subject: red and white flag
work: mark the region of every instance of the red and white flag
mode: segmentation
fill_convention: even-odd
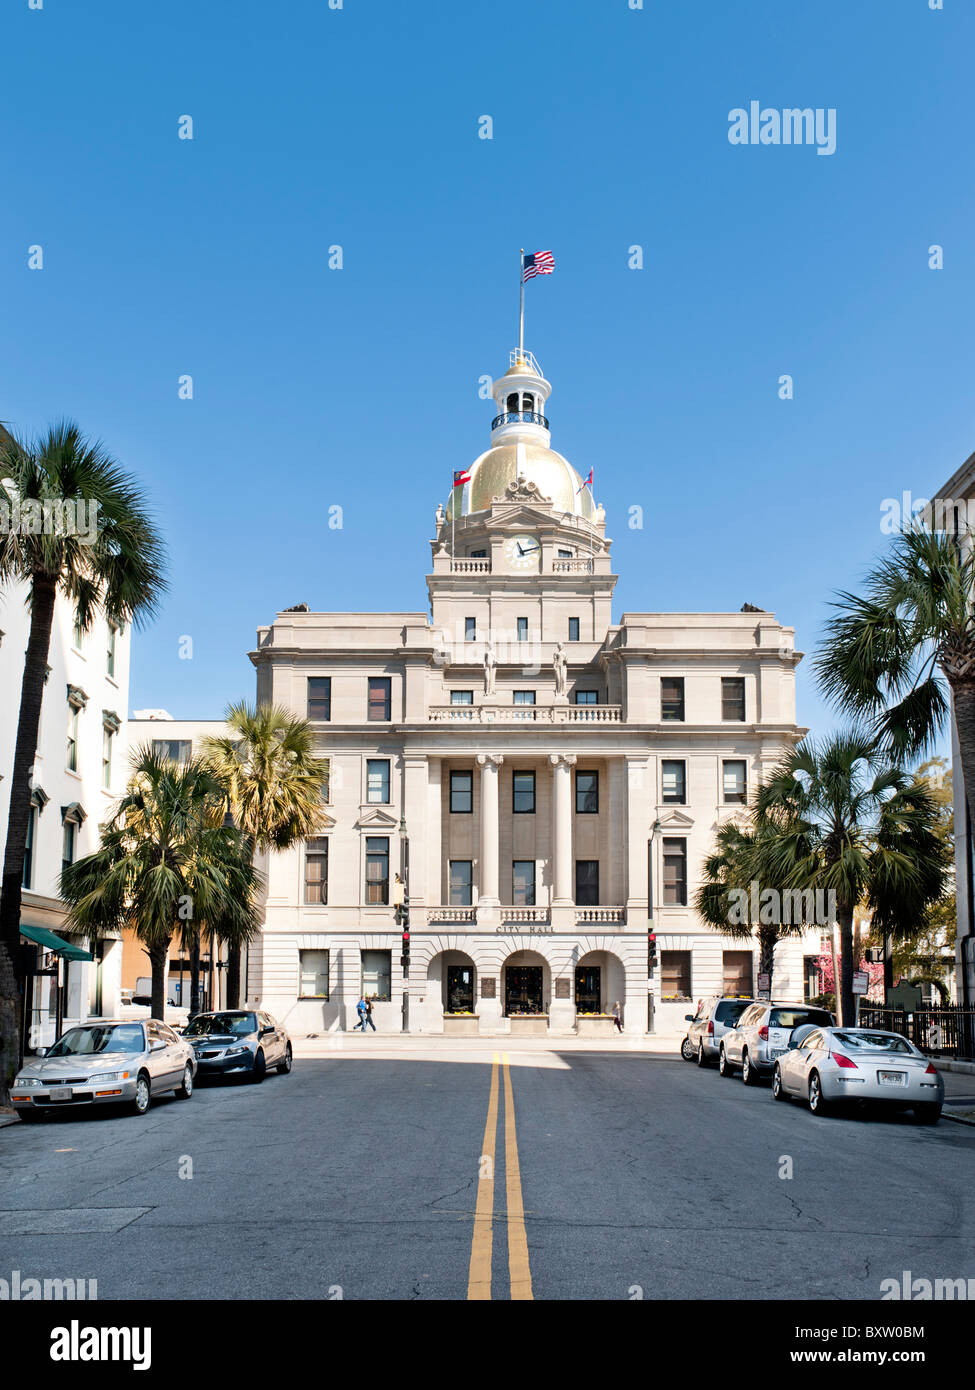
[[[538,275],[552,274],[554,270],[554,258],[551,250],[546,250],[523,255],[523,283]]]

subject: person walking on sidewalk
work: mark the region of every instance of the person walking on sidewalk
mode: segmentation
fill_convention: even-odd
[[[356,1010],[358,1017],[358,1021],[353,1030],[353,1031],[361,1030],[365,1034],[366,1019],[368,1015],[368,1008],[364,997],[361,996],[356,1006]]]
[[[621,1005],[619,1001],[616,1001],[613,1006],[612,1012],[613,1014],[615,1026],[618,1032],[622,1033],[621,1009]]]
[[[374,1032],[377,1031],[372,1017],[373,1007],[371,998],[365,999],[365,1013],[363,1025],[363,1034],[366,1030],[365,1024],[368,1024]]]

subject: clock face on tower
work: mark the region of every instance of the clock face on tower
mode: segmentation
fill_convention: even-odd
[[[505,542],[504,551],[509,567],[518,570],[534,570],[538,568],[541,550],[538,540],[530,535],[515,535]]]

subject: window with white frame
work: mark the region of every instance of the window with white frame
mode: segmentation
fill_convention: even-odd
[[[327,1000],[329,996],[329,950],[313,949],[299,949],[299,985],[298,998],[303,999],[320,999]]]
[[[388,804],[390,800],[390,762],[386,759],[367,759],[367,804]]]
[[[747,785],[746,762],[742,760],[724,760],[722,765],[723,777],[723,798],[724,804],[745,804],[747,800]]]

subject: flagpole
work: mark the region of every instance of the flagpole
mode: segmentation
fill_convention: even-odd
[[[524,248],[520,249],[520,298],[519,321],[519,359],[523,358],[524,330]]]

